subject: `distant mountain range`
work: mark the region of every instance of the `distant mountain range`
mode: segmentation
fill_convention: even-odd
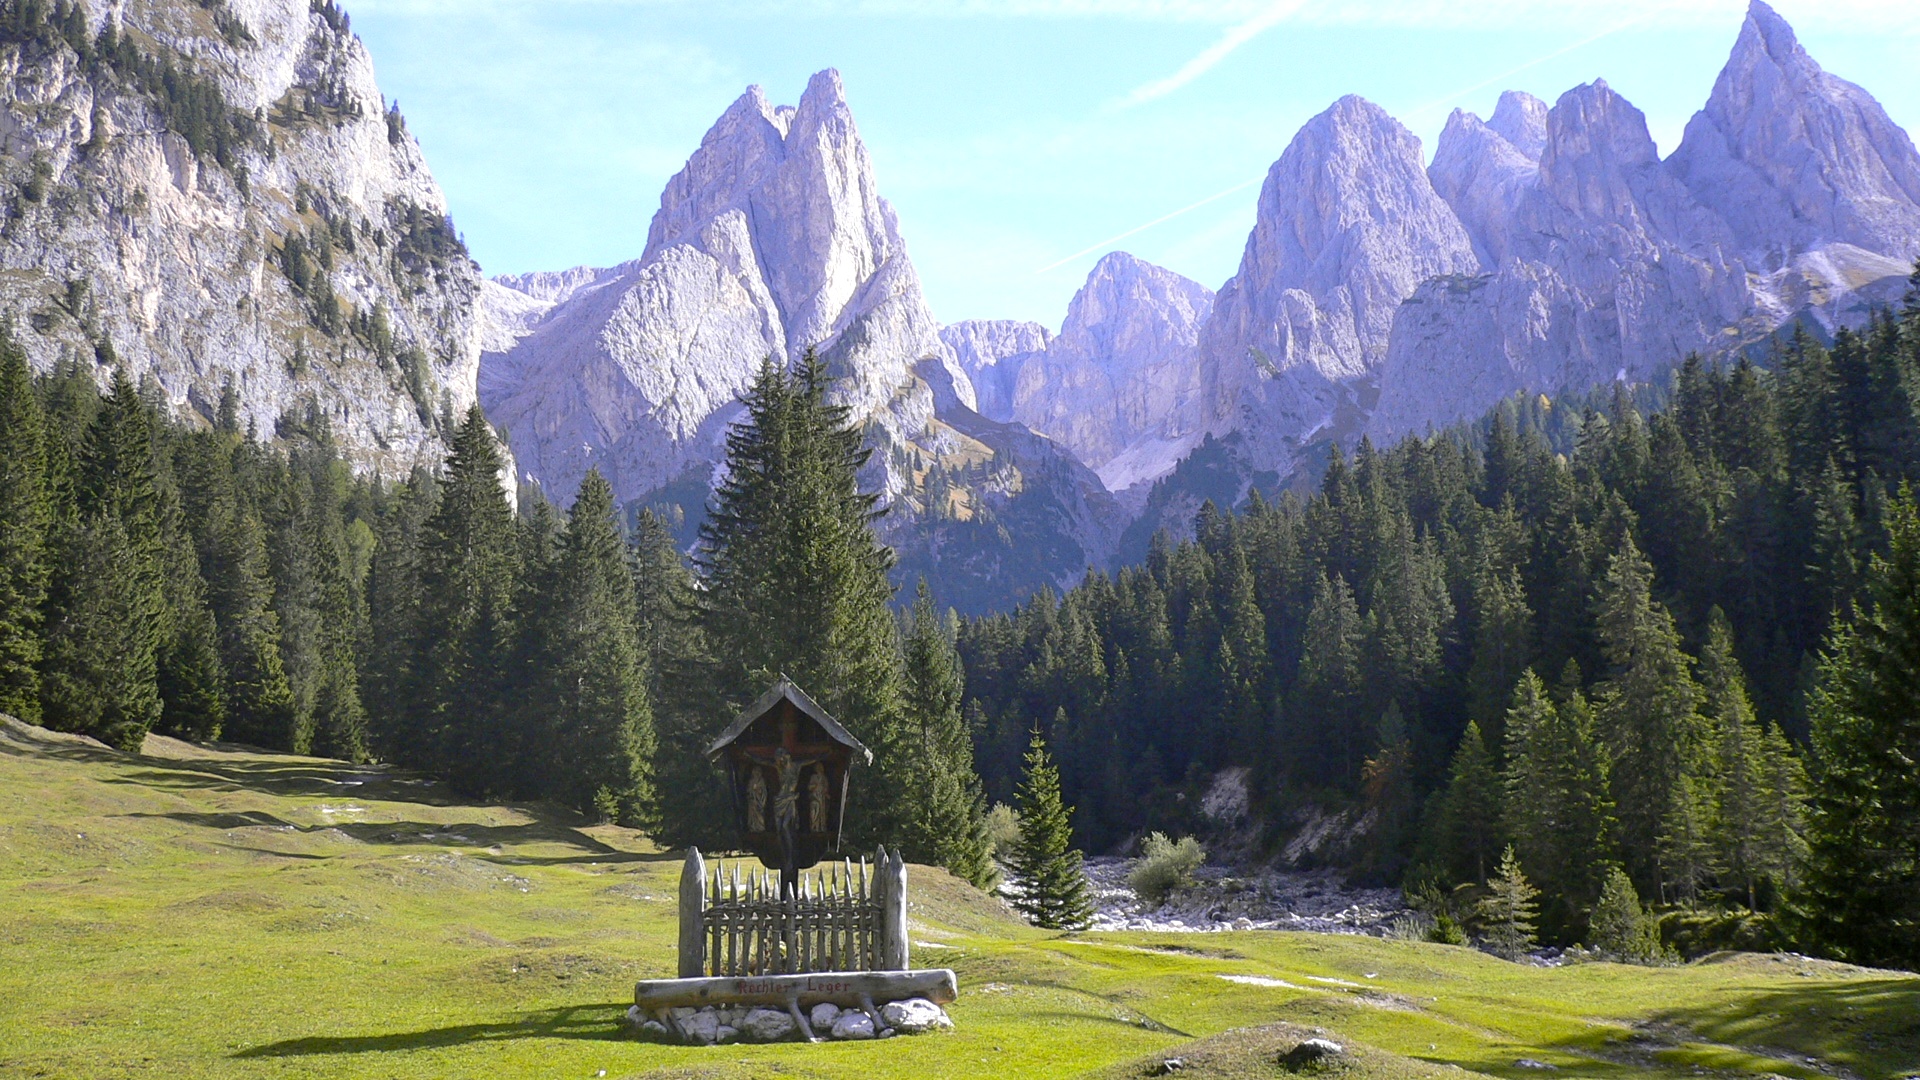
[[[264,435],[283,414],[317,409],[366,465],[395,472],[436,458],[446,416],[477,398],[509,442],[519,481],[565,503],[588,468],[600,468],[630,507],[658,506],[691,541],[743,391],[763,357],[786,363],[818,348],[876,449],[866,477],[892,507],[883,527],[907,575],[927,573],[945,603],[985,611],[1139,554],[1155,528],[1185,529],[1202,499],[1237,502],[1256,486],[1281,487],[1328,444],[1391,439],[1468,420],[1513,392],[1572,393],[1617,379],[1654,380],[1689,352],[1733,356],[1797,322],[1827,333],[1898,297],[1920,248],[1920,153],[1867,92],[1821,70],[1774,11],[1755,0],[1710,98],[1663,161],[1638,110],[1600,81],[1570,90],[1553,105],[1510,91],[1488,120],[1455,111],[1427,164],[1418,138],[1373,103],[1347,96],[1307,123],[1269,171],[1239,271],[1217,291],[1118,251],[1100,260],[1058,330],[1020,321],[937,322],[832,70],[814,76],[796,106],[776,106],[752,87],[722,115],[663,193],[643,252],[622,266],[479,279],[400,115],[385,108],[364,50],[332,3],[286,0],[163,0],[114,15],[149,50],[202,74],[224,99],[232,137],[208,149],[157,90],[143,94],[50,43],[19,40],[0,93],[10,212],[0,230],[0,306],[15,314],[36,364],[125,362],[183,407],[211,416],[228,388]]]

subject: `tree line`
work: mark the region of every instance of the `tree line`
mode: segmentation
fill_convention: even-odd
[[[605,479],[591,471],[564,514],[531,489],[512,505],[496,437],[476,406],[455,429],[445,464],[395,483],[351,470],[317,407],[282,418],[271,446],[238,426],[231,388],[207,424],[173,419],[160,395],[117,373],[103,393],[91,365],[69,363],[36,378],[9,331],[0,344],[0,712],[136,750],[149,732],[399,764],[441,776],[472,797],[543,799],[717,849],[735,842],[724,793],[705,743],[783,672],[799,681],[877,753],[875,766],[855,778],[854,843],[885,841],[983,884],[991,878],[981,790],[960,708],[962,685],[951,617],[937,612],[924,589],[906,614],[895,613],[890,552],[873,537],[874,500],[854,480],[867,452],[844,410],[827,402],[824,369],[812,360],[793,373],[765,366],[729,443],[728,473],[691,566],[654,515],[623,516]]]
[[[1316,493],[1200,512],[1192,541],[1156,540],[1145,563],[971,622],[943,614],[924,584],[902,605],[873,525],[883,508],[856,480],[870,452],[817,361],[759,370],[690,561],[656,515],[620,513],[605,480],[591,472],[564,514],[532,489],[508,499],[498,441],[477,408],[457,425],[445,463],[394,483],[350,469],[317,407],[283,417],[271,445],[238,428],[231,389],[206,421],[172,418],[157,393],[71,362],[36,378],[8,333],[0,345],[0,710],[133,748],[151,731],[389,762],[436,773],[470,796],[548,800],[652,830],[668,844],[732,845],[728,798],[704,750],[713,735],[782,673],[804,686],[877,754],[855,777],[850,842],[888,841],[979,883],[993,876],[984,812],[989,796],[1030,810],[1017,863],[1061,879],[1042,916],[1069,923],[1085,913],[1069,842],[1109,850],[1149,831],[1206,832],[1205,793],[1225,769],[1244,769],[1270,844],[1316,816],[1331,842],[1312,857],[1429,896],[1538,883],[1545,935],[1578,941],[1640,899],[1786,913],[1774,925],[1834,954],[1876,962],[1915,954],[1916,880],[1920,541],[1910,485],[1920,467],[1920,299],[1827,347],[1797,336],[1766,367],[1686,362],[1656,409],[1616,386],[1590,399],[1515,398],[1474,427],[1330,457]]]
[[[1151,829],[1208,832],[1203,796],[1225,769],[1243,768],[1272,845],[1318,814],[1329,842],[1310,857],[1382,883],[1484,886],[1512,841],[1520,868],[1542,888],[1541,928],[1552,941],[1580,941],[1614,867],[1649,901],[1777,911],[1799,896],[1805,940],[1872,958],[1895,910],[1914,920],[1916,780],[1898,778],[1898,755],[1920,752],[1910,719],[1900,737],[1836,717],[1919,711],[1920,686],[1866,675],[1865,640],[1895,641],[1916,607],[1899,541],[1914,513],[1905,486],[1920,474],[1920,281],[1906,306],[1824,346],[1801,333],[1779,343],[1766,365],[1687,360],[1657,396],[1616,385],[1584,397],[1517,396],[1471,427],[1329,457],[1316,492],[1269,499],[1255,490],[1238,513],[1203,507],[1190,542],[1156,539],[1145,563],[962,625],[959,639],[983,779],[994,800],[1010,798],[1033,730],[1055,748],[1080,844],[1114,850]],[[1822,835],[1842,821],[1878,836],[1881,914],[1844,933],[1824,917],[1847,890],[1813,879],[1841,865]],[[1839,738],[1879,747],[1880,761],[1854,768],[1826,754]],[[1857,786],[1836,802],[1837,776]]]

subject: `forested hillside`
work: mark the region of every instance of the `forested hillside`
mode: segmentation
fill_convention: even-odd
[[[1260,833],[1246,854],[1333,865],[1408,889],[1448,919],[1503,864],[1540,887],[1539,929],[1552,940],[1586,940],[1605,892],[1638,919],[1638,901],[1783,911],[1767,930],[1857,960],[1920,958],[1914,701],[1920,700],[1920,521],[1909,485],[1920,472],[1920,274],[1913,301],[1826,348],[1804,337],[1783,343],[1766,365],[1685,362],[1669,387],[1583,400],[1512,399],[1478,426],[1331,459],[1317,494],[1202,511],[1192,543],[1156,542],[1146,563],[996,616],[955,624],[923,590],[909,615],[886,582],[894,557],[874,536],[877,501],[857,483],[869,451],[818,361],[759,372],[692,565],[649,514],[625,537],[606,482],[591,471],[569,513],[506,499],[497,440],[477,406],[459,426],[445,466],[393,485],[352,471],[319,410],[283,416],[271,447],[242,430],[231,391],[208,427],[171,419],[157,394],[118,375],[103,396],[91,368],[70,363],[36,379],[8,338],[0,362],[0,712],[136,748],[148,731],[403,764],[447,777],[464,793],[551,800],[679,842],[725,843],[730,831],[705,742],[780,672],[800,680],[877,752],[857,783],[850,833],[987,882],[986,795],[1008,802],[1036,729],[1056,756],[1077,842],[1107,851],[1146,831],[1221,832],[1201,807],[1224,770],[1244,768]]]
[[[1512,398],[1476,427],[1333,458],[1312,498],[1251,499],[1239,514],[1204,508],[1192,543],[1156,542],[1146,564],[966,625],[959,637],[986,784],[994,799],[1008,798],[1032,729],[1042,730],[1058,754],[1079,837],[1091,849],[1109,849],[1150,828],[1207,831],[1202,798],[1220,770],[1244,766],[1274,849],[1306,827],[1326,842],[1292,849],[1390,883],[1484,881],[1509,839],[1545,896],[1544,927],[1568,939],[1582,934],[1610,863],[1622,863],[1649,901],[1723,895],[1766,908],[1791,881],[1802,840],[1803,754],[1824,642],[1857,614],[1874,558],[1913,506],[1902,490],[1920,471],[1920,274],[1908,306],[1824,347],[1803,336],[1781,344],[1766,366],[1687,361],[1659,395],[1618,387],[1592,401]],[[1892,588],[1880,609],[1915,603]]]

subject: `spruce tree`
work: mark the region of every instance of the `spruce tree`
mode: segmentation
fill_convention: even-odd
[[[155,472],[149,412],[130,381],[121,373],[87,429],[76,470],[76,515],[63,537],[49,602],[47,645],[42,670],[43,714],[51,727],[95,735],[124,749],[137,750],[162,713],[157,664],[168,626],[165,584],[161,562],[163,505]]]
[[[1696,903],[1703,888],[1722,870],[1713,836],[1718,807],[1714,798],[1715,785],[1711,777],[1682,775],[1670,793],[1670,801],[1661,822],[1656,851],[1662,879],[1671,899],[1687,904]]]
[[[673,750],[683,756],[711,737],[782,674],[789,676],[876,754],[873,769],[856,770],[851,792],[850,839],[860,845],[901,833],[917,793],[902,781],[899,742],[900,653],[888,575],[894,556],[874,535],[878,496],[861,491],[858,475],[871,453],[846,407],[830,402],[826,367],[812,352],[791,375],[765,361],[745,399],[745,417],[728,432],[725,479],[713,494],[697,557],[706,588],[700,594],[702,624],[710,663],[708,712]],[[719,823],[683,820],[702,810],[707,793],[690,791],[694,802],[666,807],[687,834],[727,835]],[[700,769],[686,761],[676,771],[697,777]]]
[[[1012,905],[1037,926],[1050,929],[1081,929],[1090,922],[1093,910],[1090,888],[1085,876],[1081,852],[1071,847],[1071,812],[1062,801],[1059,773],[1047,751],[1045,739],[1035,731],[1024,760],[1025,774],[1018,795],[1019,837],[1007,865],[1016,880],[1018,892]]]
[[[1630,878],[1617,864],[1609,870],[1593,914],[1587,947],[1612,960],[1641,963],[1660,959],[1664,953],[1656,920],[1643,906]]]
[[[1657,882],[1657,848],[1663,822],[1684,779],[1704,769],[1706,728],[1697,712],[1702,697],[1670,614],[1652,595],[1652,567],[1627,536],[1610,564],[1600,591],[1597,623],[1600,642],[1610,669],[1601,685],[1597,705],[1599,730],[1613,762],[1612,782],[1629,870],[1638,872],[1646,882]]]
[[[1300,780],[1357,779],[1360,759],[1365,747],[1361,720],[1365,690],[1361,666],[1362,622],[1354,595],[1345,581],[1336,576],[1315,582],[1312,605],[1307,617],[1296,682],[1296,701],[1290,711],[1301,736],[1299,751]]]
[[[908,781],[920,792],[901,844],[909,859],[941,866],[982,888],[991,885],[994,874],[987,828],[984,790],[973,768],[973,743],[962,713],[964,674],[945,621],[936,613],[925,578],[920,579],[905,638],[903,704]]]
[[[1558,707],[1548,699],[1544,685],[1528,670],[1515,690],[1507,722],[1506,801],[1509,831],[1522,864],[1531,870],[1547,896],[1547,927],[1563,939],[1576,933],[1598,893],[1610,853],[1613,816],[1605,755],[1596,741],[1589,706],[1576,690]]]
[[[34,724],[41,719],[38,665],[42,656],[43,605],[48,585],[48,530],[54,524],[48,484],[46,452],[47,431],[23,349],[15,342],[11,324],[0,326],[0,711]]]
[[[645,659],[639,640],[633,582],[609,484],[595,468],[582,481],[570,514],[553,579],[551,633],[542,652],[538,677],[544,689],[546,795],[586,813],[639,825],[652,819],[654,801],[652,766],[655,744]]]
[[[1758,909],[1763,895],[1774,895],[1784,883],[1798,848],[1802,824],[1799,804],[1804,789],[1797,760],[1786,741],[1756,720],[1734,649],[1731,624],[1717,606],[1710,611],[1708,641],[1700,662],[1701,679],[1714,729],[1712,740],[1714,802],[1709,827],[1713,861],[1722,874],[1725,891],[1742,896],[1750,909]],[[1776,784],[1785,785],[1785,799],[1775,797]]]
[[[1504,744],[1504,720],[1513,689],[1531,659],[1532,613],[1526,601],[1524,587],[1517,568],[1496,569],[1491,553],[1482,547],[1473,580],[1473,604],[1475,623],[1472,659],[1467,675],[1469,717],[1482,727],[1482,735],[1496,747]]]
[[[181,493],[184,522],[191,536],[216,633],[226,711],[223,738],[259,746],[287,746],[292,736],[294,704],[280,653],[280,621],[272,606],[273,590],[264,526],[238,487],[233,460],[239,448],[238,438],[229,432],[189,434],[176,448],[174,469]]]
[[[1524,958],[1536,945],[1537,890],[1528,881],[1513,848],[1510,844],[1505,850],[1495,874],[1488,884],[1488,894],[1479,902],[1477,913],[1482,923],[1485,946],[1495,955],[1514,962]]]
[[[425,651],[419,641],[422,616],[421,546],[427,522],[439,503],[437,481],[424,469],[419,469],[387,497],[375,525],[376,543],[368,575],[367,591],[370,614],[370,642],[360,666],[373,746],[383,758],[414,768],[431,767],[432,733],[425,722],[432,712],[426,705]]]
[[[509,726],[505,702],[514,643],[513,614],[515,551],[512,517],[500,479],[502,464],[495,436],[478,405],[471,408],[454,434],[435,511],[422,528],[419,551],[419,611],[415,625],[417,654],[409,674],[417,681],[410,720],[427,765],[449,777],[459,789],[473,795],[507,790],[514,762],[504,757]]]
[[[1907,969],[1920,966],[1920,770],[1920,708],[1920,577],[1920,512],[1910,488],[1904,488],[1888,516],[1889,550],[1868,566],[1865,609],[1849,623],[1837,620],[1811,704],[1813,751],[1806,876],[1797,902],[1810,943],[1841,960]]]
[[[1504,803],[1501,779],[1477,723],[1470,720],[1452,761],[1449,783],[1438,797],[1434,844],[1454,881],[1485,881],[1504,844]]]

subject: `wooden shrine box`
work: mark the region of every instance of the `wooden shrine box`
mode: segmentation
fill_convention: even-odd
[[[784,677],[742,713],[710,747],[707,754],[725,766],[736,820],[744,847],[790,882],[796,871],[813,866],[839,845],[843,826],[850,769],[856,760],[871,765],[872,753],[788,678]],[[791,852],[787,848],[784,824],[790,827]]]

